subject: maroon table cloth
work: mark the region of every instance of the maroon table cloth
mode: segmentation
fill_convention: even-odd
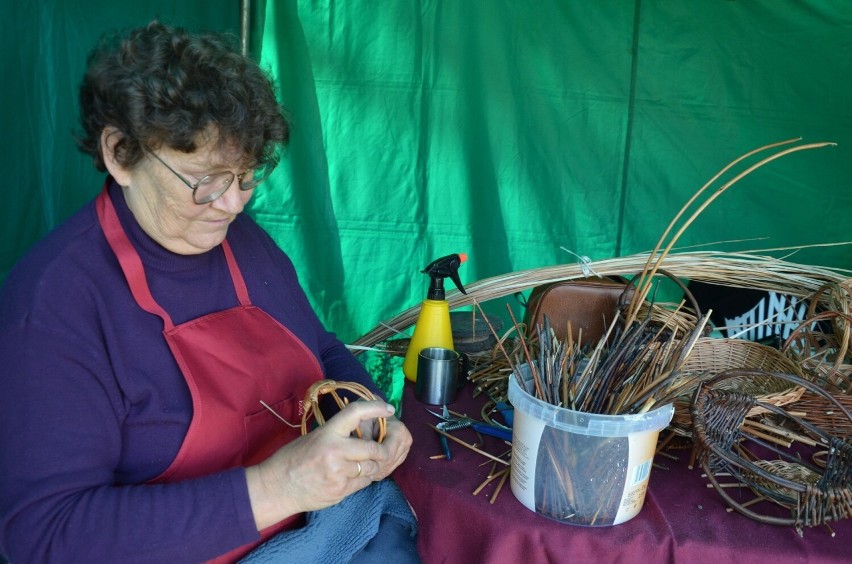
[[[438,435],[426,425],[440,422],[425,409],[441,410],[415,400],[412,383],[406,383],[401,416],[415,439],[406,461],[393,475],[409,500],[419,519],[418,549],[425,563],[664,562],[704,563],[751,562],[852,562],[852,519],[831,524],[835,537],[826,526],[805,528],[801,537],[793,527],[766,525],[726,509],[726,504],[702,476],[701,468],[689,469],[689,450],[677,451],[678,461],[658,457],[654,461],[665,468],[653,468],[643,508],[633,519],[619,525],[604,527],[582,527],[553,521],[526,508],[514,497],[507,479],[493,505],[489,502],[499,480],[493,481],[476,496],[472,492],[485,480],[492,465],[487,458],[451,441],[452,460],[429,458],[443,453]],[[482,399],[473,399],[468,385],[449,409],[479,418]],[[486,436],[484,449],[499,456],[510,448],[499,439]],[[472,429],[462,429],[452,433],[470,444],[478,440]]]

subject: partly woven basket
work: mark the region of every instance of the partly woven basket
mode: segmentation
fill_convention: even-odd
[[[699,384],[729,370],[756,370],[766,375],[761,377],[728,379],[722,385],[726,389],[736,390],[757,398],[760,402],[780,406],[796,402],[802,395],[805,389],[785,379],[773,376],[774,373],[792,374],[799,377],[804,377],[801,368],[777,349],[751,341],[736,339],[700,338],[678,371],[677,397],[672,399],[676,411],[669,428],[685,436],[691,435],[692,419],[690,407],[695,390]],[[749,416],[757,415],[763,409],[756,406]]]
[[[811,315],[791,333],[781,349],[785,355],[801,366],[807,378],[833,393],[852,394],[852,314],[840,311],[831,310]],[[831,323],[831,332],[822,331],[823,323]]]
[[[308,423],[312,416],[318,425],[323,425],[326,420],[320,408],[320,398],[325,395],[332,397],[339,408],[343,409],[349,402],[348,397],[341,397],[338,393],[338,389],[348,392],[368,401],[378,399],[371,391],[364,386],[356,382],[343,382],[331,380],[320,380],[313,384],[307,391],[303,401],[304,409],[301,421],[301,435],[308,434]],[[386,417],[376,418],[376,440],[379,444],[384,440],[387,431]],[[356,428],[355,433],[361,438],[361,430]]]
[[[827,524],[852,517],[852,446],[847,437],[836,436],[778,406],[762,402],[747,394],[729,388],[729,381],[766,376],[754,371],[729,371],[698,385],[692,407],[694,439],[699,447],[699,461],[710,482],[719,494],[735,511],[763,523],[801,527]],[[784,374],[773,375],[809,391],[852,423],[850,412],[825,391],[812,383],[798,377]],[[757,407],[763,408],[764,416],[758,421],[748,416]],[[729,493],[731,486],[739,493],[735,496]]]

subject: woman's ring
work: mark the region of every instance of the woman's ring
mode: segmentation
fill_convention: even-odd
[[[362,467],[360,462],[357,462],[358,471],[356,475],[356,478],[360,477],[362,473]]]

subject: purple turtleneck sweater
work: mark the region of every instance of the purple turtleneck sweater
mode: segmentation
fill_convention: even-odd
[[[13,561],[118,562],[202,561],[257,539],[243,468],[239,468],[173,484],[145,484],[169,466],[184,439],[192,414],[189,391],[163,337],[161,319],[138,308],[90,203],[38,244],[13,269],[0,292],[0,552]],[[229,227],[228,238],[245,279],[251,301],[289,329],[316,355],[328,378],[356,381],[376,389],[367,372],[335,336],[323,328],[300,286],[291,261],[256,223],[243,213]],[[109,190],[126,233],[142,259],[152,293],[176,324],[237,305],[233,287],[221,247],[199,255],[177,255],[162,248],[142,231],[125,203],[121,188],[112,183]]]

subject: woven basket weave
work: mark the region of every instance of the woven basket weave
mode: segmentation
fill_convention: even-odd
[[[823,429],[830,434],[842,437],[852,437],[852,423],[839,411],[833,408],[832,404],[827,404],[821,396],[806,390],[802,397],[792,405],[787,408],[798,413],[804,419]],[[833,398],[852,414],[852,394],[833,394]]]
[[[730,380],[760,376],[758,372],[728,371],[698,386],[692,406],[694,438],[699,448],[699,461],[713,487],[735,511],[764,523],[800,527],[821,525],[852,517],[852,447],[847,436],[836,436],[778,406],[761,402],[754,397],[735,390],[726,389]],[[802,387],[822,400],[826,409],[836,410],[852,424],[850,412],[829,394],[811,382],[791,375],[775,374],[778,378],[789,380],[791,384]],[[756,407],[761,407],[765,414],[759,422],[747,416]],[[736,498],[727,492],[735,484],[742,485]],[[824,453],[823,464],[815,463],[818,453]],[[753,494],[751,499],[746,499],[745,491]]]
[[[807,378],[833,393],[852,394],[852,314],[832,310],[810,316],[791,333],[781,349],[785,355],[801,366]],[[822,323],[831,323],[832,330],[828,332],[821,331]]]
[[[755,342],[739,339],[702,338],[698,340],[684,363],[678,370],[680,383],[678,395],[673,401],[675,412],[670,426],[672,430],[687,436],[691,434],[692,420],[690,405],[695,391],[699,384],[729,370],[755,370],[766,375],[758,378],[731,378],[721,384],[726,389],[736,390],[757,398],[760,402],[780,406],[796,402],[802,395],[805,389],[777,376],[773,373],[792,374],[799,377],[805,376],[800,367],[778,350]],[[756,406],[749,416],[757,415],[764,409]]]

